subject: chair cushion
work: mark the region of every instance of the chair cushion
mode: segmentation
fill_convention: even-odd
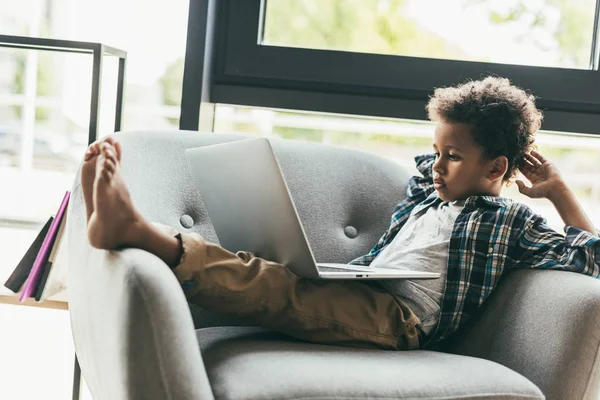
[[[521,375],[499,364],[478,358],[421,350],[398,352],[330,346],[302,342],[278,333],[254,327],[212,327],[197,330],[197,336],[215,399],[349,399],[366,398],[389,399],[489,399],[544,399],[543,394],[535,385]]]

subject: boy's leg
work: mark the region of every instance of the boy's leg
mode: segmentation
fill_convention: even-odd
[[[164,231],[174,235],[180,239],[184,250],[181,262],[173,270],[189,300],[207,309],[241,317],[259,325],[279,331],[301,339],[322,343],[367,347],[375,346],[388,349],[413,349],[419,346],[417,324],[419,320],[406,305],[375,285],[357,281],[313,280],[299,278],[282,265],[256,257],[247,252],[232,253],[215,244],[206,241],[198,234],[177,234],[173,228],[161,227]]]
[[[88,219],[88,238],[94,247],[109,249],[128,247],[138,247],[157,255],[172,267],[188,298],[193,302],[213,310],[244,317],[258,324],[303,339],[324,343],[370,347],[375,346],[390,349],[416,349],[419,344],[417,327],[418,319],[406,305],[382,290],[358,281],[303,280],[279,264],[261,259],[244,252],[234,254],[193,234],[172,235],[148,222],[135,210],[120,174],[120,148],[113,143],[101,144],[97,162],[90,156],[90,169],[96,168],[93,182],[81,175],[84,197],[91,193],[92,200],[86,199],[86,206],[92,209]]]

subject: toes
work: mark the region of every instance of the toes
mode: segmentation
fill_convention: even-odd
[[[106,136],[102,141],[102,147],[108,147],[106,146],[114,147],[114,146],[117,141],[111,136]]]
[[[112,145],[108,143],[104,143],[102,149],[102,150],[104,157],[111,160],[116,164],[116,163],[118,159],[117,153],[115,149]]]
[[[90,145],[87,150],[84,156],[84,161],[88,161],[94,157],[101,154],[108,158],[112,159],[116,163],[121,160],[121,144],[114,138],[109,136],[101,140],[95,142]]]
[[[102,168],[110,172],[110,173],[114,173],[116,170],[116,164],[112,159],[106,158],[103,163],[103,164]]]
[[[99,158],[97,166],[97,176],[107,180],[110,180],[116,170],[116,166],[115,162],[108,158],[106,158],[103,153]]]
[[[102,153],[98,158],[97,171],[97,175],[109,183],[116,172],[117,168],[116,154],[112,149],[103,149]]]
[[[114,144],[114,146],[116,151],[117,157],[117,159],[120,163],[121,159],[121,153],[122,155],[121,147],[121,143],[117,141]]]
[[[121,159],[121,146],[120,142],[113,137],[109,136],[104,139],[105,144],[106,143],[110,143],[115,151],[117,160],[120,161]]]
[[[89,146],[84,155],[84,160],[87,161],[96,156],[100,153],[100,142],[94,142]]]

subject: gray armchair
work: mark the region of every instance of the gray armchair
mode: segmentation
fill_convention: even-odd
[[[69,271],[68,280],[72,332],[83,375],[95,399],[345,399],[368,398],[391,399],[508,398],[595,399],[599,396],[600,284],[592,278],[564,271],[519,271],[508,274],[477,317],[446,342],[442,351],[419,350],[404,352],[347,348],[306,343],[189,305],[169,268],[158,258],[142,250],[101,251],[91,247],[86,240],[83,202],[78,175],[74,183],[68,218]],[[310,143],[274,139],[273,144],[318,261],[346,262],[366,252],[387,228],[392,208],[402,199],[409,174],[393,162],[363,152]],[[187,168],[183,149],[240,139],[241,135],[173,131],[117,133],[125,152],[121,167],[135,204],[148,219],[185,231],[195,231],[218,243],[198,191]],[[345,237],[344,228],[350,224],[358,230],[357,238]]]

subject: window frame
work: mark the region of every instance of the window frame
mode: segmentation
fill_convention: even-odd
[[[215,16],[216,20],[212,73],[210,84],[210,102],[297,110],[422,120],[426,119],[425,105],[434,88],[448,86],[470,79],[477,79],[492,74],[509,78],[515,84],[529,90],[536,96],[538,107],[544,111],[545,118],[543,126],[544,130],[600,134],[600,79],[598,41],[598,13],[600,0],[596,2],[593,39],[590,54],[594,56],[589,70],[504,64],[362,53],[343,51],[261,45],[266,0],[220,0]]]

